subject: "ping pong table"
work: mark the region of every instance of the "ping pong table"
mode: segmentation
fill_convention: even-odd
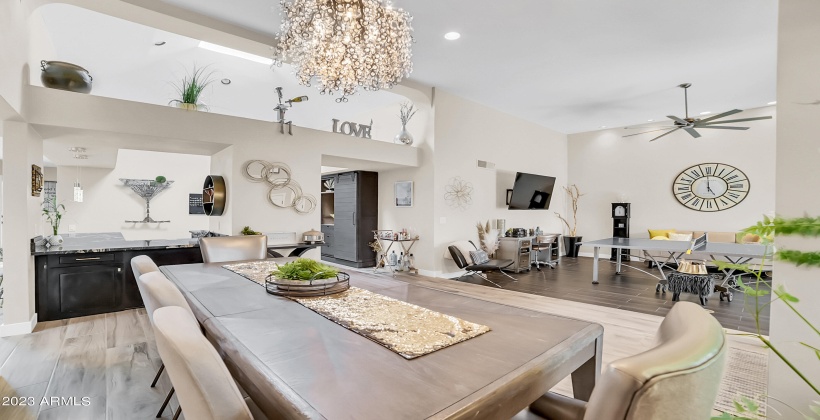
[[[672,263],[676,264],[691,248],[691,254],[703,258],[707,256],[713,260],[723,259],[733,264],[745,264],[757,258],[769,257],[771,254],[766,245],[760,244],[744,244],[709,242],[705,235],[692,241],[668,241],[628,238],[610,238],[581,243],[585,246],[592,246],[594,250],[593,275],[593,284],[598,284],[599,258],[600,248],[616,249],[616,274],[621,274],[623,267],[621,255],[624,249],[641,251],[643,255],[641,259],[651,261],[658,270],[659,276],[633,266],[625,266],[631,269],[637,270],[658,279],[656,291],[665,293],[668,288],[667,277],[663,270],[669,267]],[[722,270],[724,277],[723,286],[734,286],[736,277],[740,275],[735,268],[727,268]],[[650,253],[652,251],[668,254],[663,261]]]

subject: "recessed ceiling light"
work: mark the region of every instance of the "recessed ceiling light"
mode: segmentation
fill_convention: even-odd
[[[214,44],[203,41],[201,41],[198,46],[200,48],[248,60],[268,65],[273,63],[272,59],[256,55]]]
[[[601,129],[603,129],[607,128],[607,126],[600,126]]]
[[[159,41],[154,43],[155,46],[162,46],[166,44],[166,42],[164,41]]]
[[[221,83],[224,85],[230,85],[232,81],[228,78],[223,78],[222,80],[221,78]]]
[[[68,151],[75,153],[84,153],[88,150],[84,147],[79,147],[75,146],[68,149]]]
[[[445,39],[450,40],[456,40],[460,38],[461,36],[461,34],[457,32],[449,32],[444,35]]]
[[[653,119],[649,119],[646,121],[651,122],[656,121]]]
[[[83,160],[88,159],[88,155],[82,154],[75,154],[73,155],[74,159],[78,159]]]
[[[772,102],[768,102],[767,105],[774,105],[778,102],[776,101],[770,101]]]
[[[703,111],[705,112],[701,112],[700,115],[707,115],[712,113],[709,111]]]

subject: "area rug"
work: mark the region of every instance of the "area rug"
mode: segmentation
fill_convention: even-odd
[[[719,390],[714,409],[732,414],[739,415],[735,408],[734,401],[740,401],[741,396],[749,398],[758,403],[759,407],[758,415],[762,418],[766,416],[766,402],[768,374],[768,353],[762,353],[734,348],[730,348],[727,357],[726,366]]]
[[[348,291],[328,296],[300,298],[290,298],[295,301],[336,323],[393,351],[406,359],[413,359],[438,350],[475,337],[490,331],[489,327],[467,321],[352,286]]]

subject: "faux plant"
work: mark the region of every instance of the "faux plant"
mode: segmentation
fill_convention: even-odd
[[[400,114],[399,116],[403,127],[405,127],[415,114],[417,110],[411,102],[405,102],[400,105]]]
[[[581,194],[579,189],[576,184],[573,184],[568,187],[562,187],[570,198],[572,206],[572,211],[573,223],[571,227],[567,219],[563,217],[560,213],[556,212],[555,213],[559,218],[559,219],[565,223],[569,232],[569,237],[577,237],[577,220],[578,202],[581,196],[586,194]]]
[[[754,304],[752,313],[756,323],[756,333],[739,334],[756,338],[762,342],[764,346],[773,352],[805,386],[809,387],[820,399],[820,389],[780,348],[780,343],[772,343],[769,338],[761,333],[760,324],[761,313],[770,305],[783,304],[814,332],[816,342],[820,337],[820,329],[798,309],[799,299],[788,293],[782,284],[773,289],[771,280],[764,276],[765,266],[770,252],[766,252],[759,264],[734,264],[718,261],[713,262],[721,269],[734,269],[752,274],[752,281],[744,283],[739,277],[736,282],[744,295],[745,305],[751,300]],[[814,238],[820,237],[820,218],[805,217],[788,219],[777,217],[773,218],[765,217],[762,221],[744,230],[745,233],[760,236],[769,251],[774,249],[772,239],[776,235],[793,235]],[[820,268],[820,251],[803,251],[780,249],[773,253],[774,259],[809,268]],[[759,396],[743,396],[739,401],[735,401],[735,408],[738,415],[724,413],[720,416],[712,417],[713,420],[738,419],[760,419],[758,412],[759,404],[750,398]],[[810,414],[808,415],[793,407],[804,419],[820,419],[820,407],[816,403],[809,407]],[[804,350],[813,353],[820,359],[820,349],[805,341],[801,341]],[[761,297],[773,294],[773,298],[767,303],[762,302]]]
[[[245,226],[241,231],[240,233],[243,235],[261,235],[262,233],[256,231],[251,229],[249,226]]]
[[[167,180],[168,179],[164,176],[161,175],[156,177],[154,182],[158,184],[162,184],[166,182]]]
[[[214,81],[212,78],[213,72],[205,73],[206,68],[198,68],[194,66],[189,74],[186,74],[178,84],[173,84],[177,91],[179,98],[170,101],[169,104],[189,104],[206,109],[208,107],[200,102],[200,97],[205,88]]]
[[[56,197],[52,200],[51,206],[44,206],[42,211],[44,216],[51,226],[54,235],[58,235],[58,232],[62,216],[65,212],[65,208],[63,204],[56,204]]]
[[[300,258],[296,260],[279,266],[278,270],[271,271],[271,274],[282,279],[297,280],[302,280],[306,281],[310,280],[334,278],[339,272],[337,269],[310,259],[304,258]]]
[[[492,255],[498,248],[498,229],[491,229],[490,223],[488,220],[484,225],[479,221],[476,225],[479,238],[480,246],[488,255]]]

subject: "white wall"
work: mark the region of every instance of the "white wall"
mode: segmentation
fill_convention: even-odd
[[[588,240],[612,237],[611,204],[624,195],[631,204],[630,237],[648,238],[647,229],[667,229],[717,231],[735,231],[750,226],[775,208],[775,119],[749,122],[750,129],[745,131],[715,130],[700,130],[702,137],[696,140],[683,131],[675,133],[653,142],[649,141],[654,133],[626,138],[621,136],[639,131],[619,128],[569,135],[569,183],[578,185],[584,195],[579,202],[578,233]],[[683,170],[695,164],[714,162],[730,164],[742,170],[750,179],[750,192],[745,200],[731,209],[710,213],[694,211],[684,207],[675,198],[672,192],[673,179]],[[742,118],[770,115],[775,116],[775,107],[770,106],[746,111],[733,117]],[[582,253],[591,253],[591,249],[581,247]]]
[[[22,88],[24,81],[28,83],[28,68],[27,64],[28,42],[28,35],[26,14],[22,3],[17,1],[1,1],[0,6],[0,51],[4,51],[0,56],[0,96],[15,110],[20,111],[22,102]]]
[[[70,225],[76,225],[76,232],[90,233],[101,232],[122,232],[126,239],[174,239],[190,237],[189,230],[209,229],[209,222],[206,215],[188,215],[188,194],[193,193],[201,194],[203,181],[210,171],[210,157],[204,156],[153,152],[122,149],[119,153],[116,166],[113,170],[94,168],[79,168],[80,182],[84,191],[84,201],[80,203],[73,202],[73,186],[78,174],[77,168],[73,166],[61,166],[57,168],[57,200],[66,206],[66,213],[61,222],[60,234],[68,234]],[[124,220],[142,220],[145,215],[145,201],[121,182],[119,178],[153,179],[160,175],[175,182],[167,189],[159,193],[151,202],[151,215],[154,220],[170,220],[170,223],[154,224],[125,223]],[[45,234],[49,234],[47,225]]]
[[[782,0],[779,10],[778,81],[777,101],[778,115],[776,163],[777,171],[777,213],[784,217],[820,216],[820,164],[820,143],[816,134],[816,122],[820,117],[820,105],[810,105],[820,99],[820,80],[812,69],[820,67],[820,51],[815,43],[820,36],[820,2],[813,0]],[[803,342],[820,348],[819,337],[783,304],[774,303],[771,310],[770,339],[815,385],[820,384],[820,366],[813,352],[798,343]],[[796,306],[815,325],[820,324],[820,281],[820,270],[802,268],[776,261],[774,281],[802,300]],[[771,355],[769,371],[769,394],[799,410],[809,414],[808,405],[819,397],[776,357]],[[782,248],[815,251],[820,250],[820,238],[809,239],[789,237],[777,237],[776,244]],[[785,414],[783,418],[801,418],[773,399],[769,401]]]
[[[506,189],[512,188],[515,172],[525,172],[556,177],[556,192],[551,200],[550,210],[564,210],[566,202],[565,196],[560,193],[560,185],[567,185],[567,136],[538,125],[461,98],[439,89],[435,96],[435,181],[433,190],[435,206],[435,230],[434,255],[436,262],[436,270],[445,274],[459,271],[454,262],[443,258],[447,245],[453,241],[468,239],[477,240],[476,223],[494,219],[506,219],[506,227],[534,228],[539,225],[545,232],[561,232],[561,224],[552,211],[510,211],[505,204]],[[463,211],[449,207],[445,200],[446,187],[456,175],[473,185],[472,204]],[[476,160],[486,160],[496,164],[495,171],[476,167]]]

